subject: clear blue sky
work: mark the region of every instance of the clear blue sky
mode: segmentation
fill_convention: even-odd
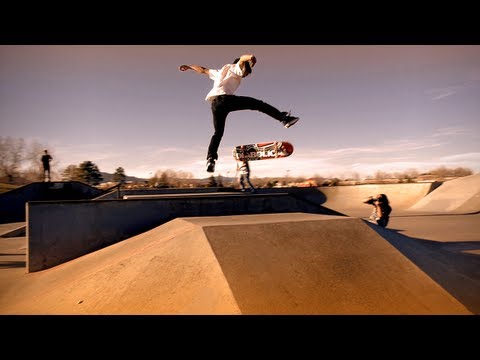
[[[164,45],[1,45],[0,53],[0,135],[37,141],[49,148],[56,161],[57,170],[89,160],[98,165],[100,171],[113,173],[121,165],[130,176],[148,177],[160,170],[188,171],[198,178],[211,176],[205,170],[206,151],[213,129],[210,107],[204,99],[213,84],[208,77],[191,72],[177,71],[180,64],[197,64],[210,68],[219,68],[244,53],[254,53],[258,60],[252,75],[243,80],[237,94],[255,97],[301,118],[296,125],[287,129],[264,114],[252,111],[233,112],[229,115],[224,136],[220,146],[215,175],[232,176],[236,170],[231,152],[235,145],[274,140],[285,140],[294,144],[294,153],[289,158],[251,162],[252,176],[333,176],[344,178],[357,174],[361,176],[372,175],[377,171],[394,172],[415,169],[421,172],[441,166],[470,168],[475,172],[480,172],[480,46],[452,45]]]

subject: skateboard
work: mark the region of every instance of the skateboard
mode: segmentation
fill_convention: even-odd
[[[269,159],[282,158],[290,156],[293,152],[293,146],[291,143],[284,141],[271,141],[265,142],[243,145],[239,145],[233,148],[233,156],[235,160],[246,160],[250,161],[255,160],[262,160]]]

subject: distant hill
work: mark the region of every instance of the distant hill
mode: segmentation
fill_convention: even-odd
[[[112,174],[104,172],[100,172],[100,173],[103,178],[103,182],[113,182],[114,180],[113,181],[114,174]],[[129,176],[127,175],[125,180],[128,181],[137,182],[141,182],[148,181],[148,179],[135,177],[133,176]]]

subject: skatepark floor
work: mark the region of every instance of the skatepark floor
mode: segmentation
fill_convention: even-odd
[[[367,224],[414,264],[430,278],[473,314],[480,314],[480,214],[460,215],[417,215],[404,212],[397,216],[392,216],[388,227],[384,229],[367,222]],[[32,274],[26,273],[26,236],[17,236],[15,237],[0,237],[0,314],[10,314],[5,309],[15,307],[10,301],[10,296],[5,290],[14,287],[19,282],[23,283],[28,282]],[[3,224],[0,228],[0,236],[25,224],[23,223]],[[30,293],[31,301],[35,301],[35,293]],[[272,214],[265,214],[266,218]],[[13,295],[11,302],[15,301]],[[42,292],[41,287],[38,292]]]
[[[449,315],[480,314],[480,173],[446,182],[432,191],[431,184],[411,184],[322,188],[308,200],[347,216],[322,215],[305,213],[278,213],[249,215],[177,218],[151,230],[46,270],[27,273],[27,242],[23,223],[0,224],[0,315],[21,314],[326,314],[442,314]],[[362,198],[375,193],[387,193],[394,208],[387,228],[382,228],[367,221],[371,208],[362,203]]]

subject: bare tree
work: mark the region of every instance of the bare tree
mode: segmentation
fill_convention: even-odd
[[[19,170],[23,161],[24,157],[25,142],[23,138],[0,137],[0,177],[6,177],[9,183],[13,183],[15,177],[19,177]]]
[[[452,172],[453,176],[460,177],[471,175],[473,174],[472,170],[466,168],[459,167],[452,170]]]
[[[448,176],[448,170],[445,166],[441,166],[437,168],[430,171],[431,174],[436,176],[444,178],[444,177]]]
[[[156,180],[154,184],[155,187],[166,188],[170,187],[171,185],[171,179],[166,171],[159,173],[158,171],[155,176]]]
[[[27,148],[25,152],[25,161],[28,167],[25,173],[26,178],[31,181],[43,181],[44,178],[43,169],[41,158],[46,148],[46,146],[34,140]],[[52,150],[49,150],[49,152],[52,157],[54,162],[57,163],[58,161],[56,160]],[[54,163],[52,161],[52,169]]]
[[[178,171],[177,175],[179,179],[191,179],[193,178],[193,174],[190,172],[188,172],[180,170],[181,171]]]
[[[390,178],[391,176],[391,175],[385,172],[379,170],[379,171],[376,172],[374,177],[376,181],[382,182],[386,179]]]

